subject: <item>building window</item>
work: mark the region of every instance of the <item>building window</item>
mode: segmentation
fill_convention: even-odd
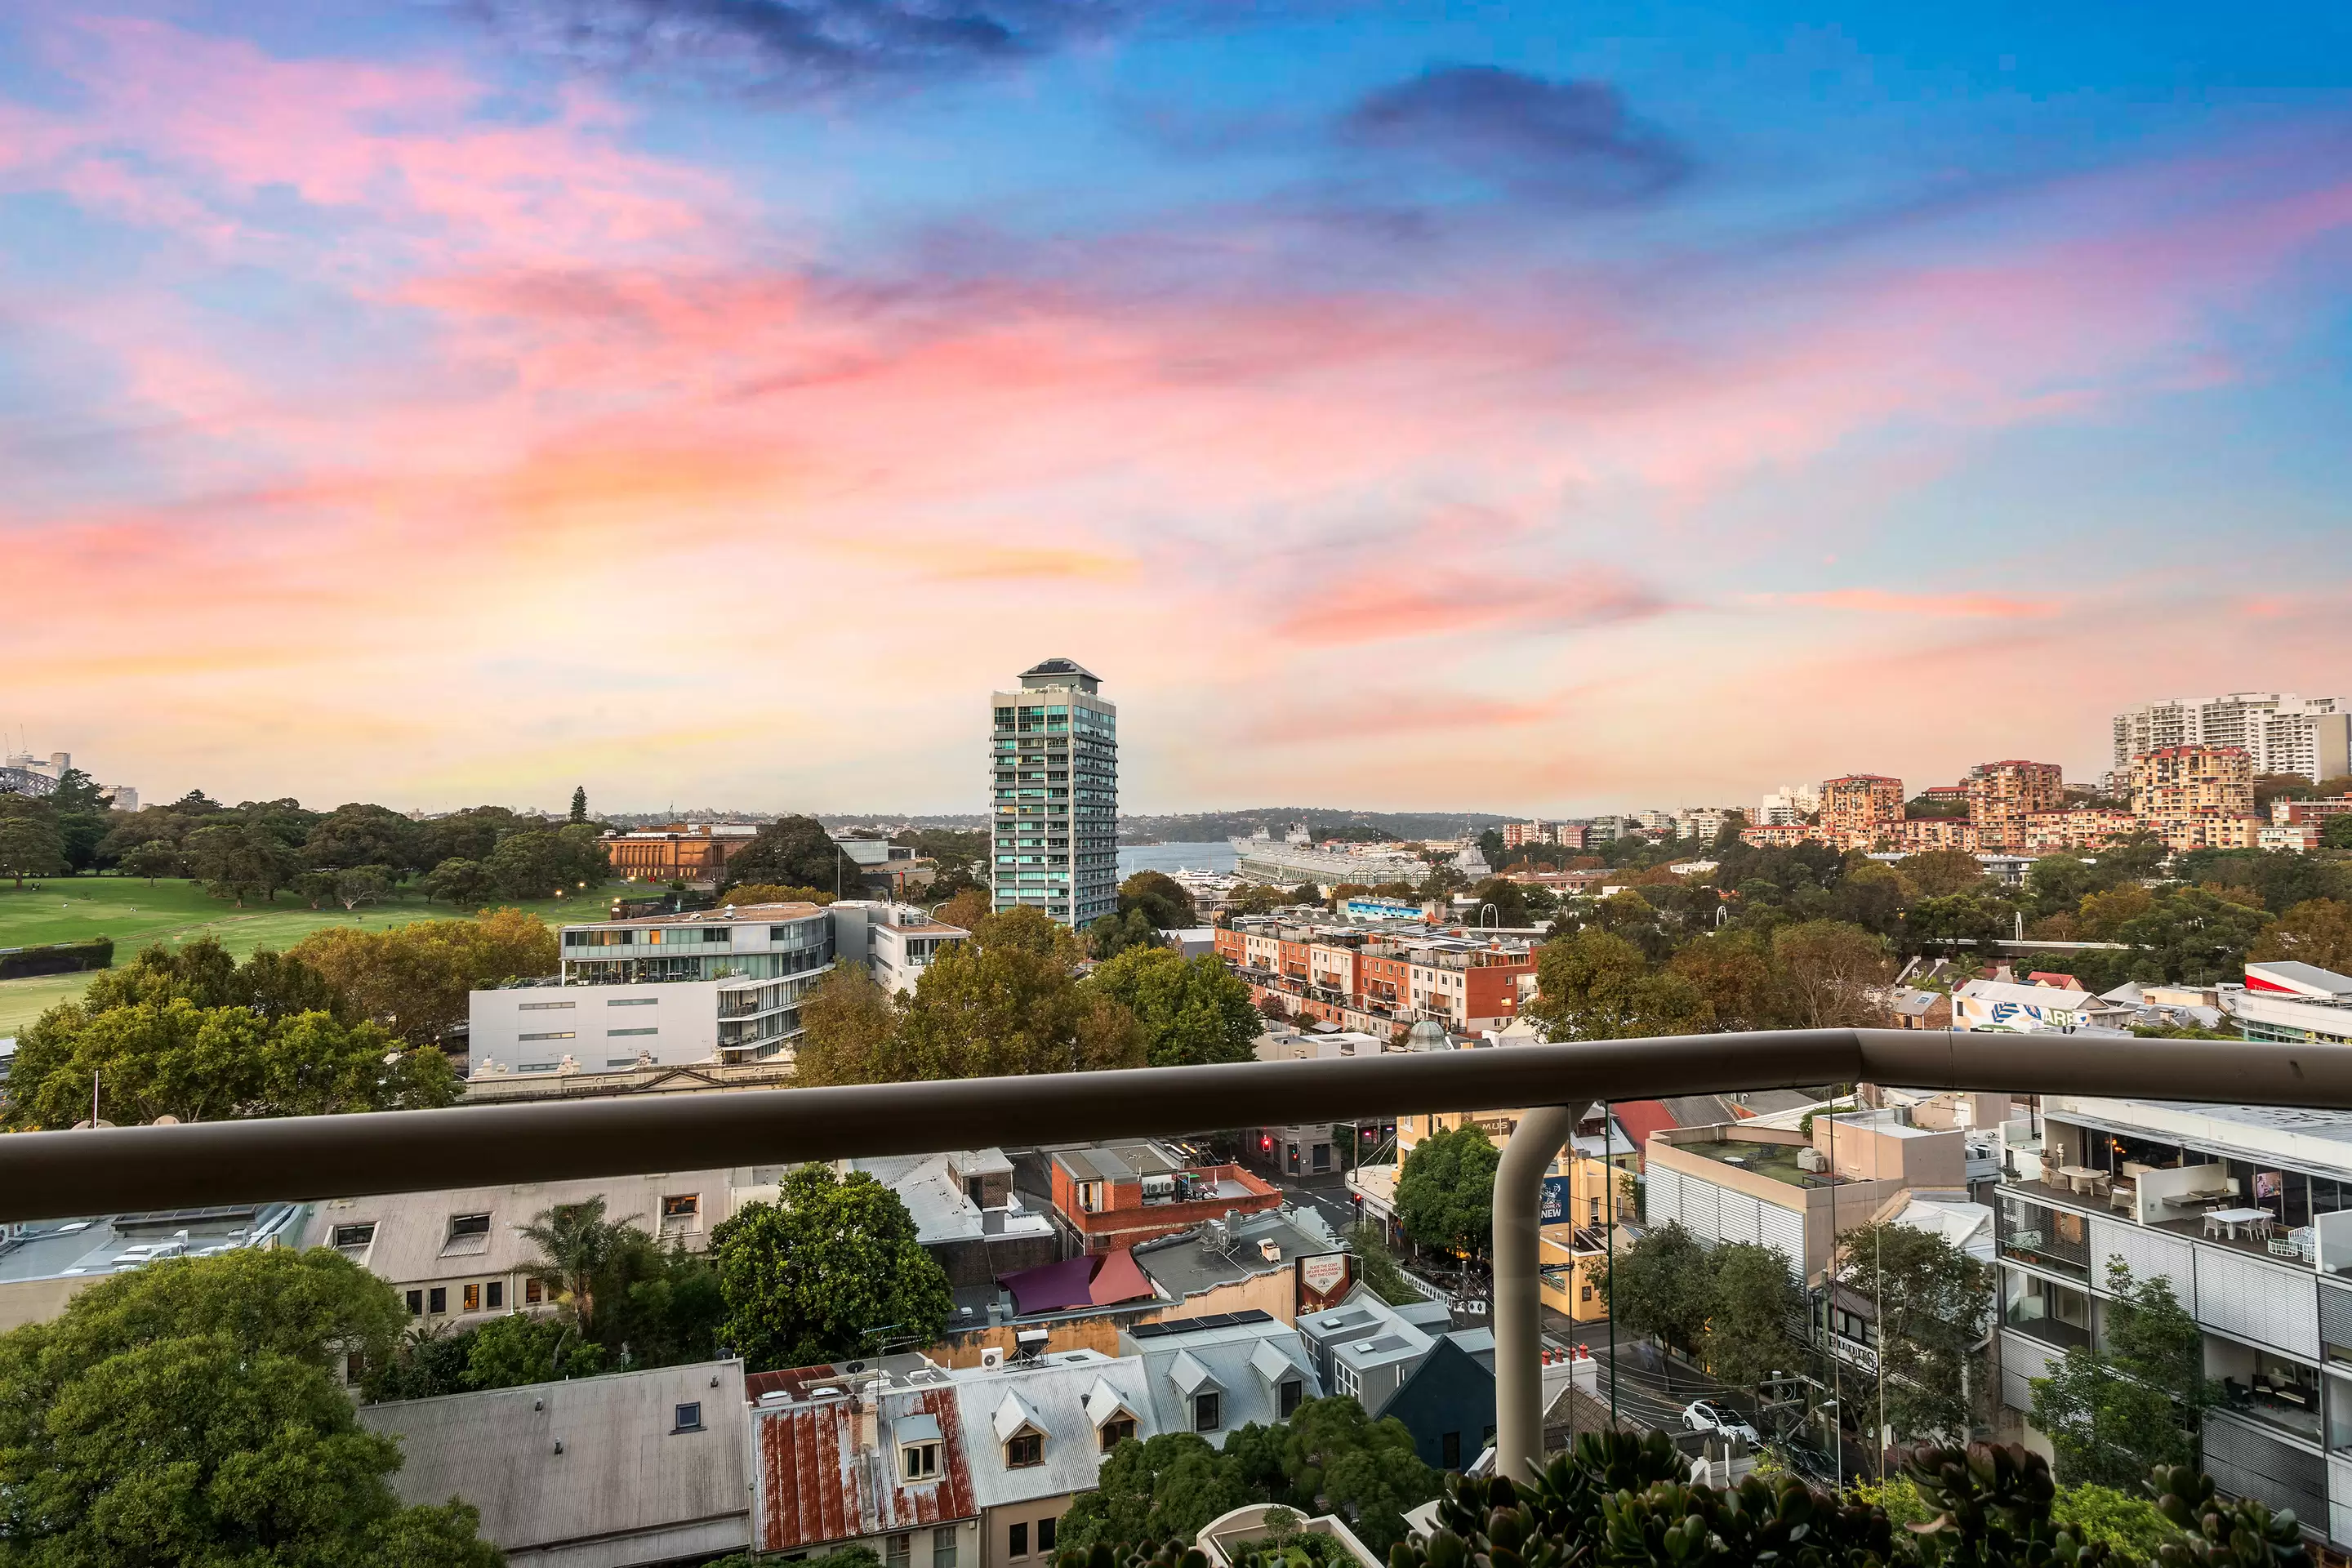
[[[1441,1468],[1447,1470],[1458,1470],[1461,1467],[1462,1440],[1460,1431],[1447,1431],[1441,1436]]]
[[[420,1289],[410,1289],[405,1292],[405,1300],[407,1309],[412,1316],[422,1315],[424,1309],[424,1292]]]
[[[1221,1394],[1214,1391],[1203,1391],[1193,1397],[1193,1415],[1196,1432],[1216,1431],[1222,1425]]]
[[[607,1037],[649,1037],[657,1036],[661,1032],[657,1026],[644,1027],[609,1028],[605,1031]]]
[[[677,1404],[674,1414],[673,1434],[703,1430],[700,1402]]]
[[[1029,1528],[1026,1521],[1019,1521],[1010,1524],[1008,1531],[1008,1556],[1014,1559],[1026,1558],[1029,1551]]]
[[[447,1239],[453,1241],[462,1237],[487,1236],[490,1228],[490,1215],[484,1213],[472,1215],[452,1215],[448,1223]]]
[[[1051,1552],[1055,1547],[1058,1519],[1050,1517],[1039,1521],[1037,1524],[1037,1546],[1041,1553]]]
[[[908,1568],[911,1553],[911,1533],[902,1532],[887,1536],[885,1557],[886,1568]]]
[[[576,1037],[576,1031],[562,1031],[560,1032],[538,1032],[519,1034],[518,1038],[522,1041],[538,1041],[569,1039]]]
[[[664,1225],[690,1226],[699,1215],[699,1194],[683,1194],[664,1197],[662,1201],[661,1218]]]
[[[960,1531],[956,1526],[936,1526],[933,1531],[932,1560],[931,1568],[957,1568]]]
[[[503,1281],[489,1281],[485,1287],[485,1304],[488,1309],[495,1310],[503,1308]]]
[[[427,1310],[432,1314],[442,1314],[446,1312],[446,1288],[436,1287],[428,1290]]]
[[[1012,1468],[1031,1468],[1043,1463],[1043,1436],[1033,1430],[1024,1430],[1006,1443],[1006,1465]]]
[[[541,1279],[535,1278],[528,1278],[524,1283],[524,1301],[526,1305],[534,1305],[542,1303],[545,1295],[544,1285]]]
[[[376,1227],[373,1221],[335,1226],[332,1234],[332,1246],[341,1251],[364,1248],[372,1243]]]
[[[1303,1383],[1296,1378],[1281,1382],[1277,1388],[1278,1412],[1281,1418],[1287,1419],[1296,1413],[1303,1399]]]
[[[479,1283],[467,1283],[461,1287],[461,1296],[462,1310],[468,1312],[479,1311],[481,1305],[481,1291]]]
[[[900,1451],[902,1477],[905,1481],[911,1482],[936,1479],[939,1474],[939,1446],[934,1443],[902,1445]]]
[[[1104,1423],[1099,1433],[1101,1451],[1108,1453],[1120,1442],[1135,1437],[1137,1424],[1133,1418],[1122,1415]]]

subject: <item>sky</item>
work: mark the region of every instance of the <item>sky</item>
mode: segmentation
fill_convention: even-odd
[[[1857,770],[1948,783],[1974,761],[2028,756],[2095,777],[2116,710],[2156,698],[2259,689],[2352,698],[2352,6],[1769,5],[1353,5],[1329,0],[478,0],[99,5],[0,0],[0,728],[144,795],[562,806],[577,783],[603,810],[982,811],[989,691],[1049,655],[1079,659],[1121,708],[1123,806],[1155,812],[1286,803],[1549,814],[1726,802]]]

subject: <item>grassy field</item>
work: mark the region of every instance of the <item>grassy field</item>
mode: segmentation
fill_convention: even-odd
[[[47,879],[19,889],[0,882],[0,947],[29,946],[102,936],[113,938],[118,964],[153,942],[182,942],[210,934],[240,957],[262,947],[288,948],[310,931],[331,924],[378,929],[418,920],[452,918],[449,905],[425,902],[418,894],[393,898],[347,915],[339,906],[312,910],[297,897],[282,893],[275,903],[254,903],[244,909],[209,896],[195,883],[106,877]],[[80,994],[90,976],[83,973],[0,982],[0,1037],[13,1034],[49,1006]],[[622,882],[569,898],[518,904],[551,922],[601,918]]]

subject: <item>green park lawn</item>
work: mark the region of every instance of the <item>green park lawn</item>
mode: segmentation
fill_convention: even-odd
[[[314,930],[333,924],[378,929],[419,920],[452,918],[457,911],[410,891],[348,913],[335,905],[313,910],[298,896],[282,892],[275,902],[256,901],[242,909],[206,894],[199,884],[181,880],[88,876],[46,879],[19,889],[0,880],[0,948],[38,945],[104,936],[112,938],[118,964],[152,942],[176,943],[211,935],[238,957],[263,947],[286,949]],[[15,1033],[49,1006],[79,994],[90,979],[87,973],[0,982],[0,1037]],[[627,884],[616,882],[571,898],[518,902],[515,906],[538,914],[551,922],[602,918],[614,894]]]

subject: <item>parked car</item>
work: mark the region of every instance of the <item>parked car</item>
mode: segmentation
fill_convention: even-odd
[[[1761,1447],[1761,1436],[1750,1426],[1733,1414],[1720,1410],[1707,1401],[1698,1400],[1688,1405],[1683,1413],[1685,1426],[1693,1431],[1714,1432],[1740,1438],[1751,1447]]]

